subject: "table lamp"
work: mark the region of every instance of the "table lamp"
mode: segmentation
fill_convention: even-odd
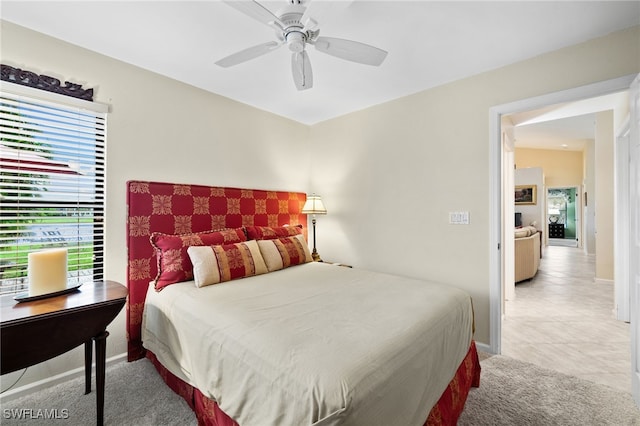
[[[315,261],[322,261],[316,249],[316,215],[323,215],[328,213],[320,197],[314,193],[314,194],[308,196],[306,201],[301,212],[303,214],[312,214],[313,236],[313,244],[312,259]]]

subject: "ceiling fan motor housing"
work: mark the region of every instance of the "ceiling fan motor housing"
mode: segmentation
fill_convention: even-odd
[[[287,33],[285,37],[287,42],[288,47],[291,52],[299,52],[303,51],[305,47],[306,35],[299,31],[295,30]]]
[[[303,51],[309,36],[305,30],[301,20],[304,14],[305,8],[301,6],[298,1],[279,13],[279,19],[285,26],[282,30],[282,36],[286,42],[288,47],[291,52],[298,53]]]

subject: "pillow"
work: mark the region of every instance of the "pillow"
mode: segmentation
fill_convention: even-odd
[[[190,246],[203,246],[229,244],[233,243],[246,241],[246,237],[243,228],[236,228],[214,231],[208,231],[196,233],[182,234],[177,235],[158,233],[156,232],[150,235],[150,241],[156,251],[158,266],[158,273],[155,279],[155,289],[158,291],[167,286],[174,283],[191,280],[193,277],[193,267],[186,250]]]
[[[249,240],[261,240],[281,238],[302,234],[302,225],[297,225],[293,226],[272,227],[262,226],[247,226],[245,229]]]
[[[193,274],[196,287],[202,287],[231,280],[266,273],[268,271],[256,241],[252,240],[233,244],[206,246],[192,246],[187,249],[188,254],[193,265]]]
[[[269,272],[312,261],[312,256],[310,252],[306,241],[303,235],[297,235],[292,237],[279,238],[275,239],[259,240],[257,242]]]
[[[524,227],[515,229],[515,238],[521,238],[528,237],[537,233],[537,229],[533,226],[526,226]]]

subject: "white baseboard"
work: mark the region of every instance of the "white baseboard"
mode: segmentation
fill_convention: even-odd
[[[490,346],[483,343],[476,342],[476,346],[477,350],[487,353],[493,353]]]
[[[0,394],[0,404],[37,392],[67,381],[80,377],[84,377],[85,371],[85,367],[84,366],[38,381],[31,383],[12,389]],[[127,353],[123,353],[106,359],[106,368],[127,360]],[[93,375],[95,376],[95,362],[92,366]]]

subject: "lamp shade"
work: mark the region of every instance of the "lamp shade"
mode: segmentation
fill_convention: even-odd
[[[322,201],[320,196],[314,194],[309,196],[308,196],[306,201],[302,209],[301,214],[327,214],[327,211]]]

